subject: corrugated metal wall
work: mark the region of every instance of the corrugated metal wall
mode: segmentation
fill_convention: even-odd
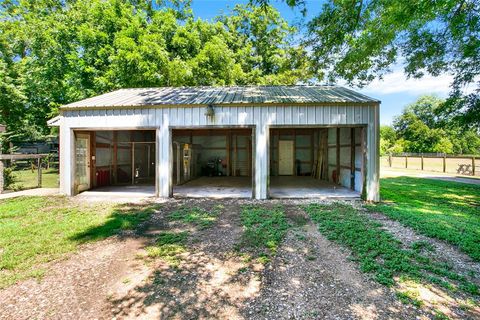
[[[379,126],[378,105],[363,105],[341,106],[333,105],[331,106],[272,106],[238,107],[215,106],[215,116],[212,120],[204,115],[205,111],[203,107],[157,108],[146,108],[91,110],[67,110],[62,112],[61,124],[61,147],[62,163],[61,192],[68,194],[73,194],[72,184],[73,178],[71,163],[73,154],[73,129],[129,129],[142,128],[157,129],[158,185],[158,194],[165,197],[171,195],[171,149],[170,128],[186,128],[216,126],[251,126],[255,127],[254,133],[255,137],[254,152],[255,198],[264,199],[268,196],[268,162],[269,126],[338,126],[367,125],[366,135],[368,148],[366,173],[367,177],[366,191],[368,200],[378,201],[378,190],[378,158]]]

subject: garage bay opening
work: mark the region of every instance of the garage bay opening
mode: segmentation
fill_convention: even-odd
[[[75,193],[93,189],[97,192],[119,192],[146,195],[155,195],[155,171],[156,153],[155,130],[103,130],[101,131],[75,131]]]
[[[173,195],[179,197],[200,197],[223,198],[252,198],[252,130],[244,128],[238,129],[232,128],[224,129],[172,129],[172,148],[173,152],[172,167]]]
[[[358,199],[363,188],[365,161],[364,153],[365,149],[363,127],[339,127],[335,128],[271,128],[270,133],[270,188],[269,195],[273,198],[313,198],[346,199]]]

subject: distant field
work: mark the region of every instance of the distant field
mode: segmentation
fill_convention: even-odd
[[[461,165],[471,165],[472,163],[471,158],[446,158],[446,173],[459,174],[463,173],[458,171],[460,166]],[[424,171],[443,172],[443,158],[428,158],[424,157]],[[412,169],[421,170],[421,157],[408,157],[408,169]],[[392,168],[405,168],[406,164],[405,157],[392,157]],[[381,167],[389,167],[388,157],[381,157]],[[480,159],[477,158],[476,163],[476,176],[480,176]]]

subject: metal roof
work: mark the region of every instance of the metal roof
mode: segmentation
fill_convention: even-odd
[[[338,86],[308,86],[299,85],[295,86],[236,86],[214,87],[175,87],[141,88],[122,89],[76,102],[64,105],[62,109],[85,108],[102,108],[155,106],[182,105],[194,105],[257,104],[284,104],[349,103],[357,104],[370,103],[379,103],[379,101],[349,89]]]

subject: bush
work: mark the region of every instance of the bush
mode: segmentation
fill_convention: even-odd
[[[3,188],[6,189],[7,189],[14,185],[14,184],[17,180],[15,175],[14,172],[14,167],[5,167],[3,173],[4,184]]]

